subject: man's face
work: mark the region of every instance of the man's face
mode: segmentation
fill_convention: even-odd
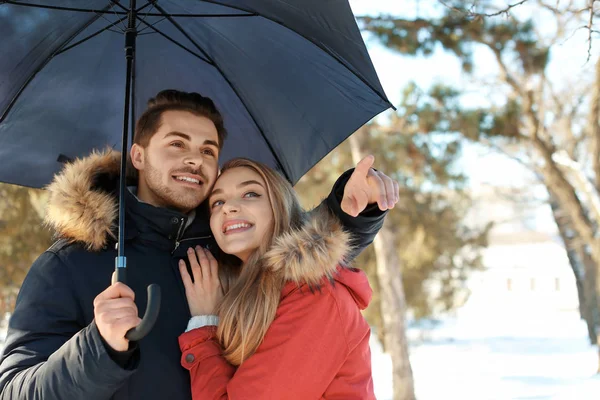
[[[218,173],[218,158],[219,152],[217,131],[213,122],[207,118],[198,116],[186,111],[167,111],[162,114],[161,125],[156,133],[152,137],[146,149],[134,144],[131,150],[131,157],[134,167],[139,171],[138,196],[141,201],[160,207],[166,207],[186,213],[196,208],[206,199],[214,184]]]

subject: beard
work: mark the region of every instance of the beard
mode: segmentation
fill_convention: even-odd
[[[164,183],[162,179],[162,174],[160,170],[154,167],[146,156],[145,163],[145,180],[148,188],[152,194],[157,204],[163,207],[176,210],[181,212],[186,213],[196,208],[206,199],[208,192],[208,180],[201,169],[195,170],[190,168],[186,169],[182,169],[169,173],[169,177],[174,173],[189,173],[198,175],[203,178],[204,183],[202,184],[204,191],[195,190],[191,188],[182,187],[177,190],[175,190]]]

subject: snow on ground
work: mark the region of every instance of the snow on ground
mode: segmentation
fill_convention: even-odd
[[[580,400],[597,399],[600,395],[600,376],[595,375],[598,359],[596,348],[588,344],[585,324],[580,320],[576,311],[549,311],[539,315],[540,308],[526,307],[499,307],[485,310],[466,307],[459,310],[455,316],[443,318],[436,323],[422,323],[410,327],[408,334],[411,341],[411,362],[415,379],[417,400],[461,399],[468,400],[504,400],[508,399],[529,400]],[[381,352],[381,347],[372,334],[373,372],[376,395],[379,400],[392,400],[391,373],[391,358]]]
[[[539,309],[526,308],[512,309],[502,308],[481,310],[465,307],[454,316],[444,318],[436,322],[413,324],[408,332],[411,342],[411,362],[415,379],[417,400],[459,399],[464,400],[587,400],[600,398],[600,376],[594,375],[597,364],[596,349],[588,344],[585,325],[579,318],[576,311],[539,313]],[[383,352],[373,334],[371,340],[373,376],[377,400],[392,400],[392,366],[390,357]],[[0,329],[0,340],[4,340],[5,330]]]

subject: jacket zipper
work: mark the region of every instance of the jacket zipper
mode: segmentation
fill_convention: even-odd
[[[182,242],[186,241],[202,239],[207,239],[212,237],[212,235],[196,237],[191,238],[181,239],[179,238],[181,237],[183,232],[182,231],[185,225],[183,217],[181,221],[182,223],[178,231],[177,238],[175,243],[175,247],[172,252],[173,255],[175,251],[176,251]]]
[[[209,236],[203,236],[190,238],[182,239],[177,243],[181,244],[181,242],[193,240],[204,239],[208,239],[212,237],[212,235],[207,235]]]
[[[185,224],[185,219],[181,217],[180,224],[177,235],[175,244],[175,248],[173,249],[172,254],[177,250],[180,244],[180,237],[182,236],[182,232],[184,228]]]

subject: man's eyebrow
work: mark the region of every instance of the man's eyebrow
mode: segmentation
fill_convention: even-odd
[[[176,131],[171,131],[173,132],[167,132],[169,133],[165,134],[164,138],[167,138],[173,136],[180,137],[186,140],[190,141],[191,139],[192,138],[188,135],[184,133]]]
[[[204,145],[209,145],[219,148],[218,142],[217,142],[213,140],[205,140],[204,143]]]
[[[180,132],[176,131],[172,131],[165,134],[164,138],[167,138],[173,136],[179,137],[184,139],[188,141],[191,141],[191,137],[187,134]],[[219,147],[218,143],[217,141],[206,139],[203,144],[206,145],[213,146],[217,148]]]
[[[236,186],[239,187],[237,188],[247,186],[252,184],[256,184],[262,187],[264,187],[261,183],[255,180],[250,180],[242,182]],[[216,189],[211,193],[210,197],[215,196],[213,195],[221,193],[224,191],[221,189]]]

